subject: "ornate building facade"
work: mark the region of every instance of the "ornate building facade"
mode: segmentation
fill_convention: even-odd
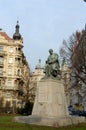
[[[65,60],[65,58],[64,58],[62,63],[61,70],[61,76],[63,80],[65,92],[67,104],[69,106],[71,101],[70,92],[71,85],[70,82],[70,78],[71,70],[69,66],[67,64]]]
[[[3,98],[4,100],[4,106],[8,101],[10,104],[10,106],[20,107],[25,99],[28,93],[29,85],[29,81],[30,71],[28,63],[25,57],[22,49],[23,47],[23,39],[20,33],[19,32],[19,25],[17,20],[17,24],[15,28],[15,32],[12,39],[6,33],[1,31],[0,34],[0,98]]]
[[[41,62],[40,58],[36,67],[35,66],[35,71],[31,73],[30,77],[30,81],[29,92],[29,100],[32,102],[34,102],[35,97],[36,93],[37,86],[42,77],[44,77],[45,73],[44,72],[44,68],[41,63]]]

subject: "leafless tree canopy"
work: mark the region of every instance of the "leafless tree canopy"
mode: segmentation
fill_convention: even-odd
[[[64,56],[71,67],[73,72],[73,76],[75,76],[78,80],[78,82],[81,81],[86,84],[86,30],[84,30],[80,33],[81,32],[77,32],[71,35],[67,41],[65,40],[63,41],[63,45],[61,49],[60,50],[60,54],[63,59]]]

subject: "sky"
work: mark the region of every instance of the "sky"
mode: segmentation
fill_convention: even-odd
[[[85,28],[86,18],[86,3],[82,0],[0,0],[0,28],[2,28],[2,31],[6,32],[12,38],[15,31],[15,27],[18,19],[20,27],[20,33],[22,36],[24,40],[24,46],[23,50],[30,67],[31,70],[33,71],[35,68],[37,64],[39,59],[41,59],[42,64],[44,67],[46,59],[49,55],[49,49],[52,48],[55,53],[59,53],[59,49],[61,48],[63,40],[65,39],[66,41],[76,30],[79,31],[80,31]]]

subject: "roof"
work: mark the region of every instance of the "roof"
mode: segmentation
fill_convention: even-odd
[[[7,40],[12,40],[12,38],[11,38],[4,32],[0,32],[1,37],[2,36]]]

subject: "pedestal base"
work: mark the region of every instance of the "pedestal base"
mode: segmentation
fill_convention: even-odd
[[[21,117],[15,117],[14,120],[15,122],[19,122],[23,123],[32,124],[44,126],[49,126],[60,127],[64,126],[73,125],[84,122],[86,122],[85,118],[83,117],[71,116],[58,118],[54,117],[44,117],[30,116],[23,116]]]

